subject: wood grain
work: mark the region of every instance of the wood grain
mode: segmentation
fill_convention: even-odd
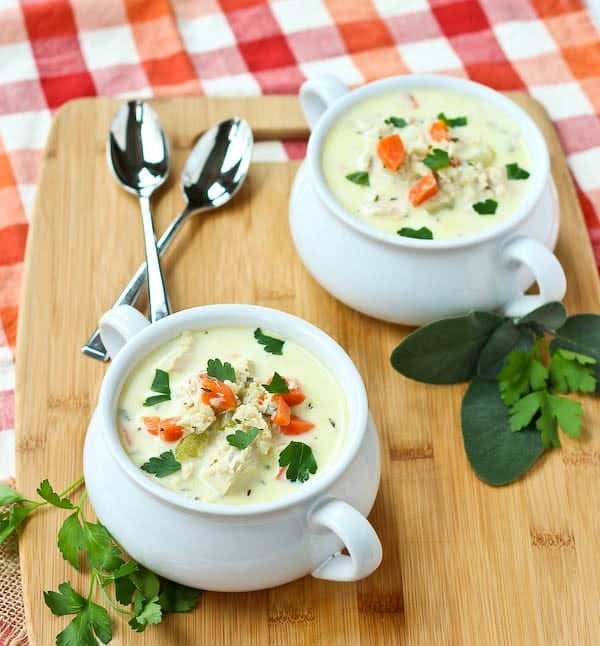
[[[521,482],[505,488],[487,487],[474,476],[465,457],[458,420],[463,387],[430,387],[407,381],[389,368],[388,355],[408,330],[363,316],[338,303],[311,279],[294,252],[287,225],[287,199],[297,163],[255,164],[240,196],[223,211],[193,220],[165,259],[166,276],[175,308],[215,302],[258,303],[298,314],[324,329],[345,347],[363,375],[382,442],[384,479],[371,519],[384,545],[384,564],[370,579],[346,586],[306,578],[278,589],[252,594],[205,594],[196,613],[169,618],[164,625],[137,636],[117,619],[114,644],[272,644],[276,645],[439,644],[583,645],[600,641],[600,568],[596,565],[600,546],[600,438],[592,433],[600,424],[600,404],[586,401],[586,438],[548,456]],[[17,459],[19,488],[30,495],[44,476],[60,487],[80,475],[83,438],[105,367],[79,354],[80,346],[142,258],[142,238],[136,204],[111,178],[104,159],[104,138],[117,100],[87,99],[65,105],[56,118],[48,144],[28,245],[24,300],[20,313],[17,373]],[[172,177],[154,204],[159,231],[183,205],[175,180],[197,135],[214,122],[235,113],[250,119],[259,139],[306,135],[306,128],[294,97],[243,99],[182,98],[154,102],[173,143]],[[570,280],[566,302],[570,312],[598,310],[600,303],[596,270],[581,213],[556,134],[541,107],[525,95],[513,95],[537,120],[547,139],[561,202],[562,226],[557,251]],[[65,623],[43,607],[42,592],[69,578],[83,588],[82,578],[63,562],[56,548],[56,534],[63,517],[59,511],[42,512],[24,531],[20,546],[31,643],[47,646]]]

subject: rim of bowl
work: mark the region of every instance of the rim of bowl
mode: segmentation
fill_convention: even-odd
[[[474,245],[499,236],[518,225],[529,214],[545,188],[550,170],[549,155],[545,139],[531,117],[521,107],[499,92],[481,84],[457,77],[429,75],[406,75],[387,78],[367,84],[360,88],[350,91],[332,104],[320,117],[309,139],[307,151],[307,158],[313,181],[320,199],[334,214],[349,226],[367,236],[392,245],[434,251],[459,248]],[[495,226],[477,233],[458,238],[435,240],[422,240],[403,237],[386,232],[364,222],[341,205],[333,195],[324,178],[321,167],[321,153],[325,137],[333,121],[354,104],[372,96],[400,89],[416,89],[420,87],[443,89],[475,97],[493,105],[516,121],[527,147],[531,163],[537,170],[531,173],[532,181],[523,199],[513,214]]]
[[[173,314],[145,328],[129,340],[109,367],[102,384],[97,406],[97,422],[112,455],[124,472],[135,482],[155,496],[176,506],[207,514],[226,516],[249,516],[279,511],[316,496],[327,490],[346,470],[354,459],[367,429],[368,409],[366,390],[356,366],[342,347],[321,329],[299,317],[277,310],[260,306],[236,304],[216,304],[187,309]],[[133,368],[148,354],[184,330],[207,329],[221,326],[254,328],[262,327],[300,345],[317,356],[339,383],[346,399],[348,422],[345,440],[338,458],[331,461],[320,477],[310,479],[289,495],[273,501],[243,505],[232,505],[199,501],[184,496],[160,485],[147,476],[132,462],[121,443],[116,422],[117,405],[123,384]]]

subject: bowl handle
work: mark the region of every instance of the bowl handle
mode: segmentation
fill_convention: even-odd
[[[311,513],[311,524],[316,527],[324,527],[337,535],[347,548],[348,555],[337,553],[328,558],[312,572],[312,576],[318,578],[339,581],[356,581],[369,575],[380,565],[382,558],[382,547],[378,537],[368,520],[353,507],[343,501],[336,499],[330,499]]]
[[[323,113],[342,96],[349,91],[348,87],[336,78],[331,76],[321,76],[304,82],[300,90],[300,102],[305,117],[312,131]]]
[[[130,339],[151,323],[136,309],[128,305],[120,305],[107,311],[100,320],[99,327],[101,339],[111,358],[114,358],[126,343]]]
[[[503,251],[503,261],[510,267],[515,267],[521,264],[525,265],[534,276],[539,288],[539,294],[535,295],[522,294],[503,305],[504,315],[512,317],[522,317],[537,308],[549,302],[562,300],[566,291],[566,279],[564,271],[560,263],[554,254],[540,242],[532,238],[520,237],[509,242]]]

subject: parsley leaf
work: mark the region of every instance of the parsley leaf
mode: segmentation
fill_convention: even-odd
[[[90,622],[94,630],[96,636],[104,645],[110,642],[112,638],[112,631],[110,618],[106,609],[91,601],[87,613],[89,622]]]
[[[554,419],[550,405],[545,393],[541,393],[540,402],[540,410],[541,414],[536,423],[536,428],[540,431],[541,435],[542,443],[545,449],[550,449],[560,447],[560,440],[558,436],[556,420]]]
[[[355,171],[345,176],[346,179],[358,185],[365,186],[370,186],[369,174],[365,171]]]
[[[385,119],[384,123],[388,125],[392,125],[397,128],[402,128],[406,127],[407,123],[408,122],[404,119],[399,117],[391,116],[390,117]]]
[[[38,495],[52,505],[59,508],[66,509],[73,509],[76,507],[66,498],[61,498],[54,490],[47,479],[45,479],[40,484],[37,490]]]
[[[533,390],[540,390],[545,388],[548,371],[541,362],[534,357],[535,349],[531,351],[513,351],[508,358],[498,377],[501,396],[506,405],[510,406],[514,404],[524,395]]]
[[[165,579],[161,579],[161,590],[159,600],[163,613],[178,612],[188,612],[196,607],[201,591],[187,586],[175,583]]]
[[[240,429],[236,430],[234,434],[227,435],[226,438],[227,442],[232,446],[240,450],[246,449],[254,440],[257,436],[259,432],[259,428],[253,427],[246,432]]]
[[[593,393],[596,389],[596,381],[594,365],[596,360],[578,353],[562,349],[558,349],[552,354],[550,366],[550,379],[555,390],[561,393],[579,392],[584,393]]]
[[[209,359],[207,363],[207,374],[223,382],[228,381],[235,383],[236,379],[235,370],[229,362],[222,363],[220,359],[216,358],[217,359]]]
[[[431,240],[433,239],[433,234],[431,230],[424,226],[422,228],[416,229],[408,227],[403,227],[396,233],[401,236],[406,237],[418,239]]]
[[[289,393],[289,389],[286,380],[280,375],[276,372],[275,372],[269,384],[262,384],[263,388],[268,392],[274,394],[284,394]]]
[[[463,116],[452,118],[447,117],[443,112],[440,112],[437,117],[440,120],[444,122],[447,126],[452,127],[457,127],[466,126],[468,122],[467,116]]]
[[[487,199],[484,201],[475,203],[471,206],[478,214],[483,215],[491,215],[495,214],[498,206],[498,202],[492,199]]]
[[[181,464],[176,459],[172,450],[164,452],[159,456],[150,458],[148,462],[144,463],[140,468],[148,473],[153,474],[158,478],[162,478],[178,471],[181,469]]]
[[[154,378],[151,387],[151,391],[158,394],[153,395],[146,398],[143,403],[144,406],[152,406],[171,399],[170,382],[169,373],[160,369],[156,369]]]
[[[56,642],[56,646],[97,646],[97,642],[94,637],[89,619],[85,610],[84,610],[73,619],[62,632],[57,635]]]
[[[283,467],[287,466],[286,474],[286,478],[293,482],[297,481],[304,482],[308,480],[311,474],[315,474],[318,468],[311,447],[302,442],[292,441],[283,449],[279,456],[279,465]]]
[[[69,582],[63,582],[58,587],[59,592],[47,591],[43,593],[45,603],[53,614],[60,616],[72,614],[76,614],[87,607],[87,600],[74,590]]]
[[[76,512],[67,517],[60,529],[58,535],[58,547],[64,559],[70,563],[75,569],[79,569],[80,565],[79,560],[79,552],[86,547],[86,542],[84,532],[78,517],[78,510]]]
[[[450,166],[450,158],[447,151],[438,148],[434,148],[422,161],[426,166],[432,170],[439,170]]]
[[[27,518],[35,509],[34,505],[17,503],[7,512],[0,514],[0,544],[6,540],[10,535],[17,531]]]
[[[121,551],[108,531],[101,523],[84,522],[83,528],[87,549],[87,554],[90,565],[97,570],[108,572],[114,571],[122,565],[123,561],[120,557]]]
[[[523,180],[529,178],[530,174],[529,172],[522,168],[516,163],[510,163],[506,164],[507,178],[510,180]]]
[[[4,484],[0,484],[0,507],[8,505],[26,500],[23,496],[10,487]]]
[[[269,353],[277,355],[283,355],[283,348],[285,341],[267,335],[262,332],[261,328],[257,328],[254,332],[254,337],[258,343],[264,346],[264,350]]]

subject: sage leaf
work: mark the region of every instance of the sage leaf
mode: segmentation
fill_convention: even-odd
[[[477,367],[477,374],[482,377],[492,379],[496,378],[502,369],[509,354],[516,350],[526,351],[531,350],[534,344],[534,337],[533,333],[530,329],[518,325],[511,320],[507,319],[496,328],[483,348],[479,356]]]
[[[580,314],[568,317],[565,323],[555,331],[557,335],[550,344],[551,352],[561,348],[575,352],[597,360],[594,366],[596,378],[596,392],[600,393],[600,316],[593,314]]]
[[[484,312],[473,312],[465,316],[439,320],[418,329],[406,337],[393,351],[391,357],[392,366],[403,375],[414,380],[434,384],[452,384],[466,381],[476,373],[479,354],[497,327],[502,323],[503,319],[495,314]]]
[[[550,302],[534,310],[517,321],[520,325],[527,324],[533,324],[534,331],[540,335],[546,332],[552,332],[564,325],[567,318],[567,312],[562,304],[558,302]]]
[[[475,377],[469,387],[462,402],[461,417],[464,446],[469,462],[479,478],[489,484],[498,486],[508,484],[521,476],[534,464],[544,451],[541,435],[535,428],[531,427],[516,433],[510,430],[508,410],[500,397],[497,381]]]

